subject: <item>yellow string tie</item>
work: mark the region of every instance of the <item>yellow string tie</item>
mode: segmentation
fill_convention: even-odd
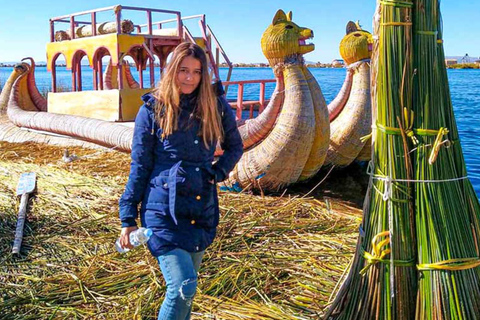
[[[361,275],[363,275],[367,272],[370,267],[377,263],[382,261],[384,257],[390,253],[391,249],[387,248],[381,249],[390,244],[390,231],[385,231],[380,233],[379,233],[373,237],[371,244],[372,244],[372,253],[364,251],[364,257],[366,260],[366,265],[360,272]],[[381,237],[387,237],[387,238],[377,243],[377,239]]]
[[[380,3],[384,5],[391,6],[402,7],[409,8],[413,7],[413,3],[412,2],[402,1],[380,1]]]
[[[437,159],[440,148],[442,145],[448,142],[448,139],[443,141],[442,140],[444,135],[448,135],[449,131],[448,129],[442,127],[438,132],[438,134],[433,145],[431,153],[429,159],[429,164],[432,165],[436,160]]]
[[[417,34],[423,35],[427,35],[436,36],[438,33],[438,31],[416,31]]]
[[[421,264],[417,265],[417,269],[421,271],[442,270],[455,271],[471,269],[480,266],[480,260],[477,256],[476,258],[467,258],[451,259],[447,260],[429,264]]]
[[[375,126],[373,127],[387,134],[392,135],[401,135],[401,130],[398,128],[385,126],[382,124],[377,122]],[[412,129],[414,133],[414,135],[423,136],[437,136],[439,132],[439,130],[425,129]]]
[[[412,22],[389,22],[385,23],[382,23],[379,25],[384,26],[412,26]]]
[[[414,111],[410,109],[410,113],[409,115],[409,111],[406,107],[405,109],[404,107],[405,130],[405,134],[412,140],[412,142],[415,146],[418,145],[419,141],[415,135],[415,133],[413,129],[414,121]]]

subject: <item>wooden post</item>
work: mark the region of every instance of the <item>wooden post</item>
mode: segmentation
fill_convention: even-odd
[[[91,13],[92,27],[92,36],[96,36],[97,35],[96,24],[96,13],[94,12]]]
[[[98,62],[97,60],[98,65],[97,66],[97,70],[99,78],[99,82],[98,82],[100,90],[102,90],[104,89],[103,80],[103,73],[102,58],[104,57],[99,57]]]
[[[116,17],[116,24],[117,30],[117,34],[121,34],[121,6],[117,6],[120,7],[115,13]]]
[[[152,89],[155,85],[154,64],[153,47],[153,39],[149,39],[149,47],[150,51],[152,54],[150,62],[150,86]]]
[[[178,36],[182,39],[183,37],[183,23],[181,19],[181,17],[179,13],[177,13],[177,20]]]
[[[54,20],[53,22],[50,18],[50,42],[54,42],[55,41],[54,36],[55,32],[54,27]]]
[[[123,70],[123,66],[122,61],[119,61],[118,65],[117,66],[117,73],[118,89],[120,90],[124,88],[123,83],[123,78],[122,74]]]
[[[75,63],[76,59],[75,54],[74,57],[72,59],[72,65],[71,69],[72,77],[72,92],[75,92],[76,90],[77,85],[76,84],[76,67]]]
[[[236,114],[237,120],[243,119],[242,118],[243,99],[243,84],[238,84],[237,101],[237,107]]]
[[[55,64],[56,58],[55,61],[52,61],[52,92],[56,93],[55,92],[57,91],[56,84],[56,66]]]
[[[147,27],[148,33],[150,35],[152,35],[152,12],[149,10],[147,10],[147,25],[148,23]]]
[[[259,115],[262,111],[263,113],[265,102],[265,82],[261,82],[260,85],[260,95],[259,99],[260,103],[259,110]]]
[[[76,38],[75,35],[75,23],[74,16],[70,16],[70,36],[72,40]]]
[[[142,57],[142,60],[139,61],[137,68],[139,76],[140,88],[142,89],[144,88],[143,77],[143,67],[145,62],[144,61]]]
[[[97,62],[98,56],[96,57],[94,56],[92,64],[93,66],[93,90],[98,90],[98,81],[97,77],[98,77],[97,71],[97,67],[98,63]]]
[[[77,91],[82,91],[82,85],[81,68],[81,58],[80,60],[79,58],[76,66],[77,86]]]

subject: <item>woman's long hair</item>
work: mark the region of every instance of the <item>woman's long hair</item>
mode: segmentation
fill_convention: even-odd
[[[200,133],[204,142],[207,147],[215,141],[223,139],[223,129],[215,95],[211,83],[210,76],[208,71],[207,58],[203,49],[195,44],[186,42],[177,46],[173,52],[173,56],[171,60],[167,65],[159,84],[154,91],[154,95],[158,102],[155,109],[155,117],[157,122],[162,130],[162,138],[167,137],[178,129],[178,121],[180,96],[181,92],[176,80],[180,65],[184,58],[190,56],[200,61],[201,65],[201,79],[199,85],[196,90],[198,95],[196,101],[195,115],[201,120]]]

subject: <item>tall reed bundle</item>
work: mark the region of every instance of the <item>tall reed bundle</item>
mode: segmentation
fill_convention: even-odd
[[[373,152],[370,168],[371,179],[364,206],[364,216],[357,245],[356,252],[350,272],[326,316],[329,319],[410,319],[415,315],[416,273],[414,262],[416,254],[415,232],[411,190],[410,183],[397,180],[412,180],[411,164],[409,160],[406,133],[411,110],[411,95],[413,68],[412,51],[412,25],[410,19],[412,15],[412,1],[378,1],[374,24],[374,33],[376,37],[372,59],[372,106],[374,130],[372,134]]]
[[[373,83],[376,129],[373,134],[374,148],[372,183],[365,206],[364,219],[365,238],[360,238],[358,247],[362,248],[362,239],[371,239],[370,228],[385,224],[385,220],[377,221],[370,219],[375,208],[387,202],[387,209],[382,212],[388,221],[388,231],[377,233],[372,240],[373,252],[364,256],[370,264],[377,263],[378,272],[382,273],[382,264],[404,265],[403,272],[384,272],[383,279],[373,277],[372,266],[366,278],[374,285],[366,287],[357,273],[364,273],[367,269],[358,270],[362,264],[358,250],[350,275],[327,316],[344,319],[480,319],[480,255],[479,251],[480,205],[467,175],[450,97],[444,59],[440,5],[440,0],[416,0],[414,1],[381,1],[377,14],[380,19],[379,38],[375,52],[375,70]],[[402,19],[385,19],[391,12],[405,12]],[[379,236],[389,237],[375,246]],[[412,265],[413,261],[419,273],[416,278]],[[390,83],[389,91],[385,91],[386,83]],[[405,196],[398,198],[396,191]],[[374,198],[382,193],[383,199]]]
[[[468,178],[452,107],[446,71],[444,63],[443,34],[439,0],[416,0],[414,19],[415,30],[414,37],[414,50],[416,74],[414,88],[415,127],[426,135],[421,136],[422,144],[416,149],[415,172],[416,186],[415,190],[416,218],[416,229],[418,240],[418,268],[420,272],[416,319],[480,319],[480,256],[479,252],[480,228],[480,209],[477,197]]]

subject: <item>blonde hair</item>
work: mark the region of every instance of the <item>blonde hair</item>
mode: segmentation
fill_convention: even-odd
[[[196,101],[195,116],[199,118],[201,122],[199,135],[202,136],[204,142],[207,147],[215,141],[223,139],[223,128],[221,122],[221,118],[217,106],[217,101],[212,87],[208,68],[206,55],[202,48],[195,44],[186,42],[177,46],[173,52],[173,56],[162,75],[162,79],[154,91],[154,95],[157,100],[157,104],[155,108],[155,115],[156,121],[162,130],[162,138],[167,137],[178,129],[178,117],[180,110],[179,106],[181,90],[178,86],[176,81],[180,66],[183,59],[189,56],[199,60],[201,64],[201,79],[197,89],[198,95]]]

